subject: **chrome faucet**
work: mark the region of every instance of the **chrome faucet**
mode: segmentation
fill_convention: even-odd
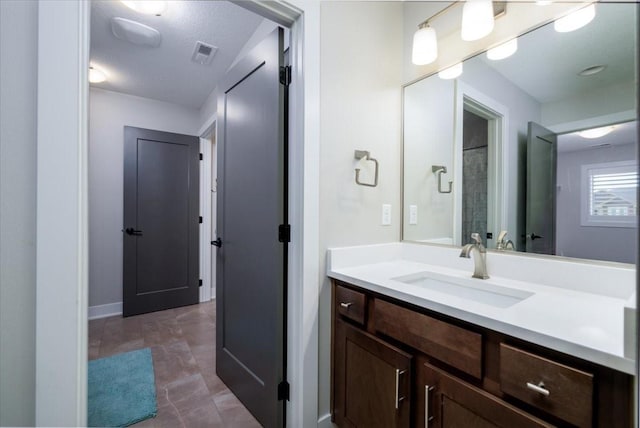
[[[489,278],[486,267],[486,248],[483,246],[480,234],[472,232],[471,238],[476,242],[463,246],[459,257],[471,258],[471,254],[475,249],[476,253],[474,257],[474,272],[472,276],[474,278],[485,279]]]
[[[507,234],[507,230],[502,230],[504,231],[501,231],[498,237],[496,245],[496,249],[500,251],[510,250],[515,251],[515,247],[514,243],[510,240],[505,240]]]

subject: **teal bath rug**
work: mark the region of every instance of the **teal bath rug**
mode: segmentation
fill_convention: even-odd
[[[120,354],[105,358],[89,361],[88,368],[88,427],[125,427],[155,416],[157,412],[157,406],[153,365],[151,351],[148,347],[144,349]]]

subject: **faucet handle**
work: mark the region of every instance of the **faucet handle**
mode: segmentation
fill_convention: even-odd
[[[471,237],[475,242],[477,244],[482,245],[482,241],[481,237],[479,233],[473,233],[472,232]]]

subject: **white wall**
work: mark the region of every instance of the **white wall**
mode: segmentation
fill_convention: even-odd
[[[637,229],[632,227],[605,227],[581,226],[581,196],[583,183],[581,179],[581,166],[589,164],[630,160],[636,161],[636,143],[617,146],[558,153],[557,176],[558,193],[557,197],[556,240],[557,255],[589,259],[614,261],[626,263],[635,263],[637,259]]]
[[[0,1],[0,115],[0,334],[0,426],[35,426],[35,324],[36,276],[35,272],[36,254],[36,135],[37,57],[34,53],[37,49],[38,4],[34,2],[10,1]]]
[[[438,176],[432,172],[432,165],[441,165],[447,167],[447,173],[442,176],[443,188],[447,188],[449,181],[454,181],[454,115],[455,89],[453,80],[445,80],[432,76],[405,88],[404,97],[404,152],[403,169],[404,179],[403,187],[404,197],[404,239],[417,241],[432,240],[438,238],[449,238],[453,243],[453,217],[454,193],[438,193]],[[414,225],[409,224],[409,205],[416,205],[418,210],[418,222]],[[461,183],[452,184],[456,190],[460,189]]]
[[[319,413],[321,417],[329,412],[330,368],[330,285],[325,268],[326,248],[338,246],[399,241],[400,223],[400,145],[402,58],[402,2],[322,2],[321,6],[320,123],[320,277],[321,283],[319,317]],[[371,151],[371,156],[379,160],[379,182],[376,188],[360,186],[355,183],[355,165],[354,153],[356,149]],[[392,226],[381,226],[381,206],[384,202],[392,205]],[[363,165],[362,179],[370,180],[365,171]]]
[[[122,275],[123,251],[122,247],[123,211],[123,126],[131,126],[190,135],[197,135],[199,126],[199,117],[198,110],[164,102],[93,88],[90,90],[89,127],[89,306],[94,306],[122,302]]]

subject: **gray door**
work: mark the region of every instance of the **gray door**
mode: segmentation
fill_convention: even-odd
[[[218,154],[217,233],[218,237],[216,290],[217,306],[217,374],[244,404],[262,425],[269,427],[284,426],[284,403],[278,399],[278,387],[285,377],[285,300],[286,244],[279,241],[280,225],[286,224],[286,196],[285,89],[279,78],[283,60],[283,30],[277,29],[267,37],[227,74],[220,88],[218,107]]]
[[[551,131],[533,122],[529,122],[528,127],[527,154],[527,165],[526,220],[526,252],[545,254],[555,254],[556,240],[556,186],[557,164],[557,135]]]
[[[163,132],[125,126],[124,133],[124,212],[123,315],[127,316],[198,303],[199,297],[199,141],[198,137]]]

